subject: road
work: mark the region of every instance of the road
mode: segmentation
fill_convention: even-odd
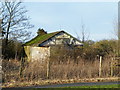
[[[37,86],[33,88],[52,88],[65,87],[78,86],[86,86],[90,85],[88,86],[93,85],[105,85],[118,84],[119,83],[120,84],[119,82],[85,82],[81,83],[75,83],[61,84],[55,85],[51,85]]]
[[[39,88],[54,88],[65,87],[78,86],[88,86],[92,85],[90,86],[95,85],[109,85],[116,84],[120,84],[120,82],[116,82],[118,81],[114,82],[89,82],[75,83],[61,84],[52,85],[48,85],[36,86],[32,87],[34,86],[30,87],[18,88],[5,88],[1,90],[17,90],[15,89],[20,90],[33,90],[31,89],[35,90],[34,89],[37,90],[38,87],[38,89],[39,90]],[[36,88],[37,89],[35,89],[35,88]]]

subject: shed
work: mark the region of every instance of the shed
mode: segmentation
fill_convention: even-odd
[[[39,35],[34,38],[31,40],[25,43],[24,46],[25,52],[27,56],[29,61],[34,60],[40,60],[42,62],[46,60],[48,60],[51,55],[52,49],[57,46],[64,46],[66,48],[72,49],[73,47],[82,46],[83,44],[76,38],[64,31],[58,31],[56,32],[50,33],[42,35]]]

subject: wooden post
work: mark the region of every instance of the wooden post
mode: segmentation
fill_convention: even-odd
[[[50,67],[50,60],[48,60],[47,63],[47,79],[49,79]]]
[[[19,75],[20,80],[21,79],[23,75],[24,63],[24,58],[22,57],[20,62]]]
[[[113,75],[113,59],[112,57],[111,64],[111,71],[110,69],[111,73],[111,78]]]
[[[22,57],[21,58],[19,71],[19,78],[21,79],[23,75],[23,72],[25,60],[23,52],[24,52],[24,47],[22,45],[22,51],[21,55]]]
[[[99,77],[101,77],[102,65],[102,56],[100,56],[100,60],[99,67]]]

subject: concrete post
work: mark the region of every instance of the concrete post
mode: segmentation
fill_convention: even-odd
[[[101,77],[102,65],[102,56],[100,56],[100,60],[99,67],[99,77]]]

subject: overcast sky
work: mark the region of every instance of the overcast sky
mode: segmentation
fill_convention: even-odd
[[[76,37],[77,36],[76,33],[81,37],[81,31],[82,31],[81,27],[83,23],[85,26],[85,30],[87,35],[89,35],[89,39],[94,40],[110,39],[115,38],[113,33],[114,27],[113,23],[116,19],[117,21],[118,11],[118,3],[116,2],[24,2],[24,5],[28,11],[28,17],[29,15],[31,19],[30,22],[35,25],[35,27],[29,30],[33,31],[32,32],[35,37],[38,28],[42,28],[46,30],[49,34],[49,32],[53,32],[63,30]]]

